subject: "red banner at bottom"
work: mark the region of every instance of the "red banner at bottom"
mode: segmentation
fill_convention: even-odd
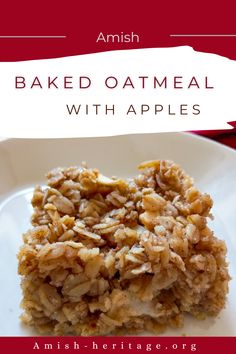
[[[236,337],[136,337],[131,337],[0,337],[0,354],[16,353],[32,354],[41,353],[61,353],[81,353],[85,354],[108,353],[128,353],[132,354],[137,353],[202,353],[221,353],[226,352],[227,354],[236,353]]]

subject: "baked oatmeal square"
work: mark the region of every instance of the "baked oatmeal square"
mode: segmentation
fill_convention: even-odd
[[[22,321],[33,326],[40,332],[58,335],[100,335],[130,333],[138,333],[145,330],[155,333],[159,333],[169,326],[179,327],[183,325],[185,312],[199,318],[217,315],[225,305],[229,279],[225,242],[217,238],[207,224],[208,218],[212,218],[210,211],[213,203],[209,195],[200,193],[193,185],[193,181],[178,165],[166,160],[142,162],[139,167],[140,173],[135,178],[123,179],[106,177],[96,169],[90,169],[84,164],[78,167],[57,168],[47,174],[48,183],[46,188],[36,186],[32,200],[34,211],[32,218],[32,228],[23,235],[24,244],[19,251],[19,273],[22,277],[22,288],[23,294],[22,307],[24,311]]]

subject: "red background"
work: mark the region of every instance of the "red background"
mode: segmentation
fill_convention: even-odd
[[[200,354],[207,354],[212,353],[216,354],[221,353],[234,354],[236,351],[236,337],[137,337],[139,338],[133,337],[0,337],[0,353],[4,354],[21,353],[27,354],[44,353],[56,354],[69,353],[98,354],[104,353],[123,354],[137,354],[151,353],[168,354],[170,353],[183,354],[195,353]],[[136,344],[140,342],[142,346],[151,343],[154,347],[157,343],[161,345],[161,349],[154,349],[150,351],[135,349]],[[80,349],[70,350],[63,349],[63,344],[69,343],[73,346],[74,341],[80,344]],[[112,345],[113,343],[117,343],[117,349],[113,350],[105,349],[101,349],[102,344],[104,343]],[[128,347],[128,343],[132,343],[134,350],[120,350],[119,347],[122,341],[124,343],[124,347]],[[43,349],[44,344],[52,342],[54,349]],[[92,349],[92,343],[94,340],[98,345],[98,349]],[[191,350],[191,344],[196,344],[196,350]],[[36,341],[40,349],[33,349]],[[177,349],[172,349],[172,344],[177,344]],[[56,349],[58,341],[60,344],[61,349]],[[183,344],[187,344],[185,348],[182,347]]]
[[[192,46],[196,50],[223,55],[232,59],[236,59],[236,37],[198,38],[172,38],[169,34],[236,34],[236,21],[235,17],[236,5],[234,0],[218,1],[206,1],[201,0],[195,1],[184,0],[180,1],[149,0],[143,1],[110,1],[106,0],[100,1],[80,1],[76,0],[60,1],[52,0],[48,1],[42,0],[37,2],[26,0],[15,2],[9,0],[1,3],[0,20],[0,36],[9,35],[67,35],[66,39],[10,39],[0,38],[0,61],[11,61],[42,58],[58,57],[118,49],[161,47],[170,47],[184,45]],[[96,39],[101,30],[104,34],[111,33],[129,32],[134,31],[140,35],[140,44],[120,43],[96,43]]]

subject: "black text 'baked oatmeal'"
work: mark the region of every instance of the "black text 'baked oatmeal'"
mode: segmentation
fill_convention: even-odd
[[[96,169],[90,169],[85,166],[56,169],[48,173],[48,188],[36,187],[32,201],[34,212],[32,218],[33,228],[23,235],[24,243],[19,253],[19,272],[22,277],[23,300],[22,305],[24,312],[21,318],[24,322],[34,326],[41,332],[59,335],[101,335],[121,333],[135,333],[146,330],[157,333],[168,325],[178,327],[183,324],[184,312],[200,318],[207,315],[217,315],[225,304],[229,278],[226,260],[226,247],[224,242],[216,238],[207,225],[207,218],[213,203],[209,195],[200,193],[193,185],[193,181],[181,168],[170,161],[158,161],[143,162],[139,167],[140,173],[136,178],[124,180],[116,178],[107,178]]]

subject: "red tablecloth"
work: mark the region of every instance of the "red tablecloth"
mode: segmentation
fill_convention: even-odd
[[[217,141],[230,147],[236,149],[236,121],[232,122],[229,122],[229,124],[234,128],[230,130],[220,130],[202,131],[195,131],[194,133],[207,137],[213,140]]]

